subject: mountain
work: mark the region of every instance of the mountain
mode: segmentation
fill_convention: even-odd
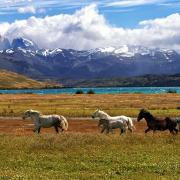
[[[34,42],[33,42],[25,38],[20,38],[22,37],[18,38],[17,38],[12,41],[12,43],[11,47],[14,49],[23,48],[21,49],[26,49],[34,51],[39,48],[38,47]]]
[[[130,46],[126,45],[117,47],[112,47],[100,48],[89,50],[78,51],[70,49],[39,49],[36,44],[31,41],[24,38],[17,38],[12,41],[11,48],[5,49],[0,51],[0,68],[26,75],[27,76],[37,80],[44,80],[48,79],[63,82],[71,82],[77,80],[87,80],[101,78],[108,78],[127,77],[140,76],[148,74],[160,75],[164,74],[167,75],[176,74],[180,73],[180,53],[173,50],[154,48],[150,48],[139,46]]]
[[[10,43],[8,39],[1,36],[0,37],[0,50],[8,49],[12,47],[11,46]]]

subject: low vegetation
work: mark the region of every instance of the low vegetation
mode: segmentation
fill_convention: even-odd
[[[95,94],[95,92],[91,89],[87,91],[87,94]]]
[[[1,70],[0,73],[0,89],[21,89],[26,88],[24,89],[31,88],[35,89],[40,88],[54,88],[59,87],[61,86],[56,83],[50,82],[40,82],[27,77],[16,73],[7,71],[5,70]]]
[[[167,93],[177,93],[177,91],[173,89],[169,89],[168,91],[167,89]]]
[[[83,90],[79,89],[74,93],[77,94],[84,94]]]
[[[74,133],[66,133],[59,135],[46,134],[38,136],[11,137],[13,136],[0,135],[0,147],[1,151],[0,156],[0,179],[139,179],[171,179],[175,180],[180,178],[180,144],[179,137],[167,136],[159,136],[155,139],[152,135],[146,136],[137,135],[135,136],[125,135],[121,136],[117,135],[110,135]]]
[[[166,86],[164,87],[170,86],[174,87],[176,86],[180,86],[180,74],[176,74],[174,75],[148,75],[133,77],[106,78],[93,79],[91,80],[75,81],[73,80],[70,84],[68,80],[68,82],[67,85],[79,87],[120,87],[144,87],[142,86],[149,87],[161,87]]]
[[[113,116],[123,114],[128,116],[137,117],[138,112],[142,108],[146,108],[150,110],[153,115],[162,117],[167,116],[175,117],[180,116],[180,111],[179,107],[180,101],[180,94],[176,93],[169,93],[165,94],[126,94],[104,95],[100,95],[96,94],[92,95],[84,94],[78,94],[70,95],[66,94],[52,95],[42,95],[30,94],[8,95],[0,95],[0,116],[21,116],[24,111],[28,109],[33,109],[41,111],[44,114],[61,114],[67,117],[88,117],[98,108],[100,108],[108,113]]]

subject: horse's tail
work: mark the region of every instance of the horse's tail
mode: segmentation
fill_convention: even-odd
[[[127,124],[130,129],[136,129],[133,123],[133,121],[129,116],[128,118],[128,123]]]
[[[61,125],[61,126],[63,130],[67,130],[68,128],[68,123],[67,119],[63,116],[60,116],[61,122],[60,121]]]
[[[179,125],[180,123],[180,117],[178,118],[176,118],[176,121]]]
[[[176,118],[177,126],[176,127],[180,132],[180,117],[178,118]]]

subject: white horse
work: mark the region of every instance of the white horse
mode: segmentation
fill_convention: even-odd
[[[57,133],[59,132],[58,128],[59,128],[63,131],[68,129],[68,123],[65,117],[64,116],[54,115],[43,115],[38,111],[32,110],[29,110],[25,111],[23,115],[23,119],[25,119],[29,117],[34,121],[35,127],[34,132],[36,132],[40,133],[40,129],[43,127],[44,128],[48,128],[54,126],[55,129]]]
[[[109,115],[103,111],[102,111],[98,109],[92,114],[92,118],[96,118],[97,117],[101,119],[105,119],[111,121],[122,121],[126,123],[129,131],[132,132],[135,128],[133,124],[133,122],[131,118],[123,115],[121,116],[115,116],[113,117]]]
[[[101,132],[102,133],[106,130],[107,135],[110,131],[113,132],[113,129],[119,128],[120,130],[120,134],[125,133],[123,132],[127,132],[126,131],[127,124],[121,120],[111,120],[111,121],[104,119],[100,119],[99,122],[98,127],[102,125],[103,126]]]

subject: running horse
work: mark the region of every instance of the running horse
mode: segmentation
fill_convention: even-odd
[[[60,127],[61,131],[63,131],[68,129],[68,123],[65,117],[64,116],[54,115],[43,115],[38,111],[33,110],[29,110],[25,111],[23,115],[23,119],[25,119],[29,117],[34,121],[35,127],[34,132],[40,133],[40,130],[43,126],[43,128],[47,128],[54,127],[56,132],[58,133],[59,131],[58,127],[59,129]]]
[[[142,119],[144,118],[146,120],[148,128],[145,130],[145,134],[146,133],[152,130],[153,130],[154,133],[157,130],[161,131],[168,130],[170,131],[170,133],[174,134],[176,133],[177,135],[178,131],[177,128],[176,130],[177,122],[173,120],[168,117],[167,117],[164,119],[160,119],[156,117],[153,116],[150,112],[145,109],[141,109],[138,116],[137,120],[138,122]]]

